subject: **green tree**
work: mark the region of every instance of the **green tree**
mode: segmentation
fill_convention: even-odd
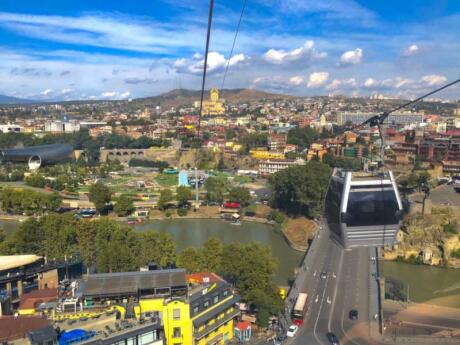
[[[252,198],[249,191],[250,190],[245,187],[235,187],[230,190],[229,194],[229,198],[231,202],[237,202],[241,204],[242,206],[246,206],[250,204]]]
[[[87,274],[95,266],[97,258],[97,248],[95,240],[97,232],[93,221],[84,220],[80,220],[77,224],[76,231],[77,240],[78,244],[78,250],[81,256],[84,261],[87,268]]]
[[[321,212],[324,197],[329,181],[331,170],[327,165],[317,161],[311,161],[303,166],[296,166],[290,167],[270,176],[269,181],[273,191],[272,200],[273,206],[285,211],[290,214],[300,215],[302,214],[312,218],[318,216]]]
[[[158,206],[160,209],[164,209],[174,198],[173,199],[173,194],[171,190],[169,189],[164,189],[160,191],[160,196],[158,202]]]
[[[179,207],[185,206],[188,202],[190,200],[194,197],[193,196],[190,188],[183,186],[179,186],[176,190],[176,199]]]
[[[98,182],[92,185],[91,186],[89,190],[89,200],[94,203],[94,204],[99,213],[100,212],[104,209],[105,205],[111,201],[111,192],[109,188],[102,183],[103,182],[98,181]]]
[[[219,272],[221,267],[222,254],[223,250],[223,244],[219,239],[215,238],[209,238],[204,244],[201,251],[201,257],[202,261],[201,268],[204,270],[211,272]]]
[[[287,143],[297,145],[302,149],[310,146],[312,142],[319,137],[319,133],[312,128],[310,126],[301,128],[299,127],[292,128],[294,129],[289,130],[287,138]]]
[[[161,232],[156,232],[151,230],[146,232],[140,233],[140,251],[139,249],[140,262],[143,266],[152,261],[156,263],[163,268],[172,266],[176,260],[176,247],[174,241],[169,233]]]
[[[193,247],[188,247],[183,250],[177,257],[177,266],[184,268],[190,273],[194,273],[199,272],[203,270],[201,265],[203,261],[201,256],[201,252],[197,248]]]
[[[226,184],[224,180],[222,178],[216,177],[208,177],[205,182],[205,187],[207,192],[206,199],[209,201],[215,202],[219,202],[219,203],[223,201],[226,188]]]
[[[126,194],[122,194],[117,200],[117,201],[114,207],[114,212],[119,216],[126,216],[132,213],[135,209],[132,197]]]

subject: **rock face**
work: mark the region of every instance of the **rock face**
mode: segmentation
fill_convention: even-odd
[[[400,257],[413,262],[414,257],[419,262],[430,265],[436,265],[445,264],[450,267],[460,268],[460,259],[450,257],[453,250],[460,250],[460,214],[448,208],[433,208],[432,213],[423,215],[419,213],[408,215],[405,220],[403,229],[398,236],[399,243],[390,249],[386,248],[383,252],[384,259],[393,260]]]

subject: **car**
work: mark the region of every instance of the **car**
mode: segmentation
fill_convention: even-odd
[[[326,334],[326,336],[330,344],[331,345],[340,345],[340,343],[338,337],[333,333],[330,332]]]
[[[353,309],[349,311],[349,319],[352,320],[357,320],[358,318],[358,311],[355,309]]]
[[[321,272],[320,277],[322,279],[326,279],[327,277],[327,273],[325,272]]]
[[[291,325],[288,330],[286,334],[288,338],[289,337],[294,337],[298,330],[298,326],[296,325]]]

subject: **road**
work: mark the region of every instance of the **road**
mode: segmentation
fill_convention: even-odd
[[[307,292],[310,300],[304,326],[300,328],[296,337],[287,342],[287,344],[329,344],[325,336],[326,332],[334,332],[339,338],[342,344],[355,344],[359,345],[374,344],[370,339],[371,325],[376,329],[377,323],[373,318],[377,301],[377,293],[370,286],[375,279],[370,276],[372,262],[371,258],[373,251],[368,248],[362,248],[346,251],[334,241],[330,239],[327,229],[324,225],[317,238],[312,245],[310,257],[306,261],[308,266],[301,269],[290,297],[294,297],[300,292]],[[348,315],[350,309],[356,309],[359,313],[359,319],[355,321],[349,320]],[[328,276],[324,279],[320,278],[321,272],[326,272]]]

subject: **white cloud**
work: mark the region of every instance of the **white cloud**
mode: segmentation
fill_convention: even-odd
[[[314,47],[314,41],[310,40],[307,40],[302,47],[298,48],[288,51],[282,49],[278,50],[273,48],[268,50],[263,56],[264,61],[268,63],[275,64],[282,64],[295,61],[304,60],[304,62],[310,62],[323,59],[327,57],[327,53],[317,51]]]
[[[384,87],[393,88],[400,89],[398,88],[406,87],[406,88],[412,85],[413,83],[413,81],[409,79],[400,77],[396,77],[396,78],[385,79],[380,83],[379,84]]]
[[[107,91],[102,93],[101,93],[99,97],[97,97],[102,99],[117,100],[121,100],[128,99],[131,95],[132,94],[128,91],[122,93],[115,91]]]
[[[363,51],[361,48],[357,48],[354,50],[347,51],[342,54],[340,58],[340,64],[343,65],[353,65],[358,64],[362,62],[363,55]]]
[[[54,90],[52,89],[47,89],[41,92],[41,95],[45,96],[49,96],[50,94],[54,92]]]
[[[369,88],[375,87],[379,86],[379,82],[376,80],[372,78],[367,78],[369,79],[366,79],[363,85],[364,87]]]
[[[330,91],[340,89],[338,88],[345,87],[356,87],[357,85],[356,79],[354,78],[350,78],[348,79],[340,80],[336,79],[332,80],[328,85],[326,85],[325,89]]]
[[[290,84],[296,86],[300,85],[305,80],[302,77],[298,76],[294,76],[290,78],[289,81]]]
[[[211,73],[213,72],[222,71],[228,63],[232,66],[242,63],[248,60],[249,58],[243,54],[237,54],[231,57],[230,60],[226,59],[224,55],[218,52],[213,51],[208,53],[207,67],[207,71]],[[202,73],[203,68],[204,64],[204,58],[202,58],[198,61],[196,61],[196,53],[192,60],[188,59],[182,58],[176,60],[173,65],[179,73],[185,73],[198,74]]]
[[[447,82],[447,78],[445,76],[433,74],[432,75],[428,75],[422,76],[421,80],[420,78],[421,83],[422,83],[427,86],[438,86],[446,83]]]
[[[70,88],[65,88],[61,90],[61,94],[63,95],[67,95],[71,93],[73,90]]]
[[[412,56],[416,55],[419,51],[419,47],[415,44],[411,45],[404,50],[403,53],[404,56]]]
[[[308,88],[318,88],[324,86],[327,82],[329,78],[329,73],[327,72],[314,72],[309,75],[309,77],[307,85]]]

